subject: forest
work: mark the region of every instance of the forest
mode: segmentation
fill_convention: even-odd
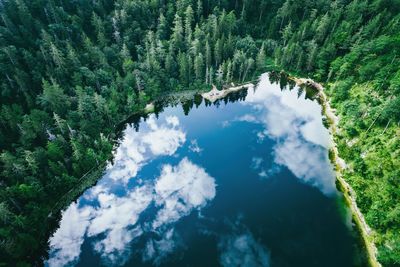
[[[357,203],[374,232],[374,241],[378,248],[378,258],[383,266],[400,266],[400,68],[400,0],[304,0],[221,0],[217,1],[187,0],[170,1],[166,0],[5,0],[0,2],[0,185],[0,266],[16,265],[21,266],[40,265],[46,254],[47,239],[52,227],[49,219],[55,213],[54,206],[61,197],[79,184],[83,175],[110,158],[114,146],[118,124],[132,114],[141,110],[149,103],[164,93],[193,89],[206,91],[213,83],[220,87],[231,82],[240,83],[255,79],[260,73],[270,70],[284,70],[303,77],[311,77],[324,84],[332,104],[337,110],[340,120],[340,133],[335,137],[341,155],[348,165],[344,177],[357,193]]]

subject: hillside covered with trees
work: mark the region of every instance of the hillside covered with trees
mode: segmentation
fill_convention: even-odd
[[[400,266],[400,68],[400,0],[342,0],[334,1],[254,0],[212,1],[190,0],[167,1],[143,0],[80,0],[76,1],[54,0],[6,0],[0,2],[0,178],[0,265],[21,264],[40,264],[51,227],[48,223],[48,217],[59,198],[78,184],[80,177],[109,158],[114,144],[116,126],[129,115],[143,109],[145,105],[165,93],[190,89],[208,89],[212,83],[220,86],[233,82],[239,83],[256,78],[260,72],[273,68],[283,69],[304,76],[309,76],[326,85],[329,96],[340,117],[340,135],[336,136],[340,154],[348,164],[344,177],[357,192],[357,203],[375,232],[374,240],[378,246],[380,262],[385,266]]]

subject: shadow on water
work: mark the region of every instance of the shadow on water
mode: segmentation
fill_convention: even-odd
[[[180,93],[172,93],[168,95],[162,97],[154,102],[154,113],[157,118],[166,108],[171,107],[181,106],[183,110],[185,116],[188,116],[190,112],[193,108],[199,108],[203,102],[206,107],[213,106],[219,107],[222,104],[227,105],[231,103],[243,101],[246,100],[248,88],[243,89],[238,91],[233,92],[222,98],[214,102],[210,102],[209,100],[203,98],[200,94],[196,92]],[[121,123],[117,128],[117,139],[120,139],[122,137],[123,131],[128,125],[132,125],[138,132],[142,121],[146,121],[150,114],[143,112],[139,112],[134,114],[133,114],[126,120]]]

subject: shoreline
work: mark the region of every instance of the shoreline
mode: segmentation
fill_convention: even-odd
[[[377,258],[377,249],[373,240],[373,231],[367,224],[363,215],[359,209],[356,202],[356,194],[349,184],[345,180],[342,176],[342,172],[346,167],[345,161],[340,158],[336,143],[333,138],[338,131],[338,125],[339,119],[334,112],[335,111],[330,105],[328,98],[325,93],[322,85],[308,78],[299,78],[288,75],[287,79],[295,82],[299,86],[307,85],[313,87],[317,90],[320,97],[322,110],[329,122],[329,131],[332,137],[333,144],[331,149],[333,156],[332,163],[334,164],[336,175],[337,186],[343,194],[346,205],[350,208],[351,214],[355,224],[356,229],[359,233],[366,250],[367,258],[369,265],[373,267],[382,267]],[[81,181],[77,187],[70,190],[60,199],[48,215],[47,219],[55,219],[57,213],[61,212],[68,206],[67,202],[73,201],[82,194],[82,192],[96,183],[104,170],[105,164],[109,161],[106,161],[94,167],[80,178]],[[203,98],[213,103],[214,102],[225,97],[231,93],[246,89],[255,88],[254,82],[250,81],[245,83],[219,90],[213,85],[212,90],[200,94]],[[151,101],[143,108],[134,114],[149,114],[155,112],[155,101]]]
[[[373,267],[383,267],[378,261],[377,258],[378,251],[374,242],[374,233],[367,223],[362,213],[358,207],[356,201],[356,193],[343,177],[343,171],[346,167],[345,161],[339,156],[339,152],[334,138],[338,132],[338,127],[339,119],[331,105],[324,91],[324,87],[320,84],[311,79],[291,77],[289,74],[288,79],[293,81],[299,86],[306,85],[314,87],[317,90],[320,97],[322,110],[323,113],[329,121],[329,131],[332,137],[332,148],[330,149],[333,157],[332,162],[335,168],[337,185],[343,194],[346,203],[350,210],[357,229],[359,231],[367,253],[368,261],[369,265]]]
[[[226,97],[229,94],[233,92],[239,91],[243,89],[248,88],[246,89],[254,88],[254,84],[250,82],[247,83],[235,86],[230,87],[226,89],[218,90],[213,84],[213,88],[209,91],[201,94],[202,97],[213,103],[219,99]]]

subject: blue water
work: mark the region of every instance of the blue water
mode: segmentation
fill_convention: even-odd
[[[49,259],[44,264],[48,266],[329,266],[355,266],[358,255],[357,247],[350,221],[340,210],[340,195],[335,188],[334,173],[328,158],[328,149],[332,140],[322,124],[321,108],[317,102],[306,98],[304,92],[297,87],[290,89],[270,82],[268,75],[264,74],[255,88],[248,90],[244,100],[233,102],[220,101],[217,105],[206,105],[204,101],[197,108],[193,107],[186,117],[181,106],[166,108],[158,117],[151,115],[141,123],[137,133],[133,125],[127,124],[112,161],[97,185],[89,189],[63,212],[59,228],[50,239]]]

